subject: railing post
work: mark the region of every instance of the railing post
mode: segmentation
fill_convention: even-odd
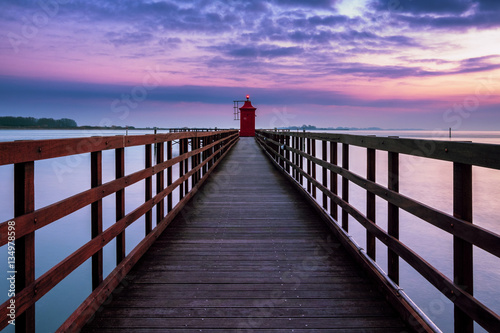
[[[184,183],[184,196],[186,196],[189,192],[189,179],[186,179]],[[184,163],[184,174],[187,174],[189,171],[189,159],[186,159]],[[187,153],[189,150],[189,139],[187,138],[183,140],[185,140],[184,147],[184,153]]]
[[[388,189],[399,193],[399,153],[389,152],[388,155]],[[398,207],[391,203],[388,203],[388,234],[399,240],[399,211]],[[388,275],[391,280],[397,284],[399,284],[399,256],[388,247]]]
[[[191,140],[192,151],[198,149],[198,141],[197,137],[192,137]],[[193,169],[197,166],[198,154],[191,156],[191,169]],[[191,178],[192,186],[193,187],[195,186],[198,180],[198,172],[194,172]]]
[[[304,146],[304,139],[303,137],[299,137],[299,149],[302,153],[303,152],[305,151]],[[299,165],[298,165],[300,170],[304,170],[303,165],[303,158],[300,154],[299,156]],[[303,184],[303,177],[302,173],[299,173],[299,182],[302,186]]]
[[[213,135],[212,135],[208,137],[208,140],[207,145],[209,145],[213,143],[214,142],[214,138]],[[209,158],[213,153],[214,149],[212,146],[207,152],[207,158]],[[211,158],[208,162],[208,169],[209,171],[212,167],[213,163],[213,158]]]
[[[316,140],[314,139],[312,139],[311,144],[311,153],[313,157],[316,157]],[[312,166],[311,174],[313,179],[316,180],[316,164],[311,161],[311,168]],[[313,198],[316,198],[316,187],[313,183],[312,185],[312,194]]]
[[[309,138],[306,139],[307,145],[307,154],[310,155],[311,155],[311,139]],[[311,176],[311,161],[308,157],[307,162],[307,175],[310,176]],[[311,188],[311,181],[308,177],[307,182],[307,190],[310,194],[312,193]]]
[[[185,144],[184,139],[179,139],[179,156],[182,156],[185,152]],[[184,163],[187,163],[187,161],[180,161],[179,164],[179,178],[182,178],[184,174]],[[183,199],[184,195],[184,184],[183,182],[179,184],[179,201],[181,201]]]
[[[343,142],[342,147],[342,168],[346,170],[349,170],[349,145]],[[347,178],[346,177],[342,177],[342,200],[346,202],[349,202],[349,182]],[[347,233],[348,231],[348,215],[346,210],[342,209],[342,227]]]
[[[156,174],[156,195],[163,191],[164,187],[164,171],[161,171]],[[157,144],[156,161],[156,165],[160,164],[164,162],[164,142],[158,142]],[[164,200],[162,199],[156,206],[156,225],[158,225],[162,220],[164,216]]]
[[[102,199],[99,199],[91,204],[91,237],[94,238],[101,234],[103,230],[102,203]],[[102,185],[102,151],[91,152],[91,187],[94,188]],[[91,263],[92,267],[92,290],[94,290],[100,285],[103,280],[103,251],[102,249],[95,253],[92,257]]]
[[[169,193],[167,197],[167,214],[172,210],[173,206],[173,202],[172,193]],[[166,146],[167,152],[167,160],[171,160],[172,158],[172,141],[167,141],[167,148]],[[170,186],[172,183],[172,166],[171,166],[167,168],[167,186]]]
[[[284,135],[278,135],[279,139],[279,144],[280,142],[278,149],[279,147],[279,153],[284,156],[284,157],[279,156],[280,160],[280,165],[282,168],[283,170],[285,167],[285,162],[284,160],[285,154],[285,150],[282,148],[285,142],[285,138]]]
[[[290,135],[286,135],[285,138],[285,145],[288,147],[290,147],[290,139],[291,139]],[[285,153],[286,159],[290,161],[290,150],[287,149]],[[289,163],[286,163],[286,171],[289,175],[290,174],[290,170],[291,166]]]
[[[17,217],[34,211],[34,162],[19,163],[14,165],[14,215]],[[16,293],[19,293],[28,285],[35,281],[35,238],[34,231],[28,234],[15,240],[15,263]],[[16,332],[35,332],[35,306],[33,305],[16,318]]]
[[[298,136],[293,138],[294,148],[297,150],[299,150],[299,140]],[[297,168],[299,164],[299,154],[295,152],[294,155],[294,164]],[[294,170],[294,177],[297,182],[299,179],[299,173],[297,169],[295,167]]]
[[[150,168],[152,165],[152,147],[150,143],[145,146],[145,168]],[[146,178],[145,183],[145,200],[146,202],[152,198],[152,176]],[[148,210],[145,215],[145,234],[148,235],[152,230],[152,210]]]
[[[325,163],[327,160],[327,141],[323,140],[322,141],[322,159]],[[327,168],[323,167],[322,170],[322,185],[326,187],[328,187],[328,182],[327,177],[328,171],[327,173]],[[322,196],[323,205],[322,205],[325,210],[329,209],[328,208],[328,197],[324,192]]]
[[[205,146],[209,145],[209,137],[204,137],[202,138],[201,139],[201,147],[205,147]],[[208,150],[204,150],[202,154],[202,162],[204,162],[208,157]],[[208,163],[207,163],[203,165],[203,175],[205,175],[207,173],[208,169]]]
[[[375,182],[376,178],[376,153],[375,149],[369,148],[367,150],[367,180]],[[376,224],[376,201],[375,194],[368,191],[366,193],[366,213],[367,219]],[[368,256],[374,260],[376,259],[376,238],[372,233],[367,230],[366,235],[366,242],[367,252]]]
[[[455,162],[453,166],[453,215],[457,218],[472,223],[473,212],[472,203],[472,166],[465,164]],[[454,283],[473,296],[473,249],[471,244],[454,235],[453,249],[454,273]],[[470,333],[474,331],[473,320],[464,312],[455,305],[454,316],[455,333]]]
[[[125,173],[125,169],[124,148],[117,148],[115,151],[115,178],[118,179],[124,177]],[[125,189],[121,189],[116,192],[116,221],[118,221],[125,216]],[[117,266],[125,257],[125,230],[116,237],[116,260]]]
[[[338,158],[337,143],[330,140],[330,163],[336,165],[338,164]],[[330,174],[330,190],[334,195],[338,195],[338,177],[335,172],[331,171]],[[338,208],[333,198],[330,201],[330,214],[335,221],[339,220],[338,219]]]

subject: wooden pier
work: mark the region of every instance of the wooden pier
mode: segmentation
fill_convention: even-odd
[[[0,143],[0,165],[14,165],[14,217],[0,224],[0,246],[11,246],[15,238],[16,293],[0,306],[0,329],[5,328],[14,314],[17,332],[35,332],[35,303],[90,258],[92,288],[87,298],[59,328],[58,332],[115,332],[119,331],[220,332],[440,332],[399,286],[399,261],[403,260],[455,304],[455,333],[471,333],[474,321],[490,332],[500,332],[500,316],[474,297],[473,278],[473,246],[500,258],[500,235],[472,224],[472,166],[500,170],[500,147],[496,145],[317,133],[257,131],[256,138],[239,138],[237,130],[198,130],[160,134],[10,142]],[[437,210],[399,193],[399,153],[453,163],[453,215]],[[63,157],[89,153],[91,182],[89,189],[45,207],[34,207],[34,169],[36,161]],[[35,235],[36,231],[85,207],[90,207],[91,240],[35,279]],[[405,211],[453,236],[454,278],[450,279],[422,258],[399,239],[399,210]],[[349,146],[366,148],[366,178],[349,170]],[[125,159],[129,147],[144,146],[144,169],[125,174]],[[134,249],[125,250],[127,227],[144,216],[144,237]],[[375,177],[376,151],[388,152],[388,184],[377,183]],[[103,197],[115,196],[116,223],[103,230]],[[145,198],[135,207],[125,207],[126,187],[143,183]],[[116,265],[109,275],[103,275],[103,248],[115,239]],[[349,220],[353,217],[366,229],[366,244],[361,248],[349,236]],[[105,150],[114,150],[115,179],[103,184],[103,154]],[[376,224],[375,197],[386,200],[388,212],[387,231]],[[356,207],[349,202],[349,184],[354,184],[366,191],[366,207]],[[387,275],[375,263],[375,240],[385,244],[388,258]],[[173,154],[173,145],[178,145],[178,154]],[[173,195],[179,196],[174,205]]]
[[[374,285],[341,247],[321,218],[302,198],[265,157],[253,138],[242,138],[214,173],[185,213],[178,216],[138,263],[126,278],[127,284],[82,332],[105,332],[166,329],[170,332],[270,332],[281,331],[308,332],[337,332],[341,331],[398,332],[406,330],[405,325]]]

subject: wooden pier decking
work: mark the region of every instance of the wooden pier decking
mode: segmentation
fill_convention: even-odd
[[[317,214],[265,156],[252,138],[241,138],[196,195],[139,261],[105,305],[84,328],[83,332],[151,331],[190,332],[411,332],[376,288],[331,234],[330,230]]]

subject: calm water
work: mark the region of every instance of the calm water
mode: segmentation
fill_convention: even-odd
[[[444,162],[427,160],[400,155],[401,179],[400,192],[438,209],[452,213],[452,164]],[[90,183],[90,156],[86,154],[35,162],[35,208],[40,208],[87,189]],[[36,277],[40,276],[90,239],[90,208],[86,207],[36,232]],[[53,332],[91,292],[89,260],[81,266],[36,304],[38,332]],[[452,274],[452,236],[406,213],[400,212],[400,238],[422,257],[451,278]],[[410,296],[444,332],[452,332],[453,305],[423,278],[418,277],[411,267],[401,261],[401,285]],[[474,223],[500,234],[500,225],[498,219],[500,208],[500,171],[473,168],[474,186]],[[496,312],[500,314],[500,260],[475,248],[474,252],[475,296]],[[0,130],[0,141],[60,138],[102,135],[124,135],[126,131],[36,130]],[[13,217],[13,166],[0,166],[0,221],[6,221]],[[449,140],[447,132],[436,133],[425,131],[341,131],[345,133],[364,135],[393,136]],[[500,144],[500,132],[453,132],[453,140]],[[144,168],[143,147],[126,148],[126,175]],[[126,188],[126,214],[144,201],[144,181]],[[126,247],[128,253],[144,236],[144,219],[142,218],[127,228]],[[365,176],[365,149],[351,147],[351,170]],[[114,151],[104,151],[103,156],[103,183],[114,179]],[[114,223],[114,195],[103,198],[103,215],[104,229]],[[387,153],[377,152],[377,182],[387,184]],[[111,273],[115,262],[115,245],[112,241],[104,249],[104,275]],[[365,191],[350,183],[350,201],[363,212],[365,204]],[[350,230],[357,242],[363,247],[365,243],[365,231],[355,220],[350,219]],[[387,204],[382,200],[377,200],[377,223],[385,229]],[[387,266],[386,257],[386,248],[378,241],[377,246],[377,261],[385,271]],[[6,275],[7,259],[6,246],[0,247],[0,270]],[[3,277],[0,281],[0,302],[7,300],[7,281]],[[129,134],[151,134],[152,131],[129,131]],[[15,332],[11,327],[1,332]],[[176,145],[174,145],[174,156],[178,154]],[[174,169],[174,180],[179,171]],[[174,200],[179,196],[174,192]],[[478,327],[477,332],[485,331]]]

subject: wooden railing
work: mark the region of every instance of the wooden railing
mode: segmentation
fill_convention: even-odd
[[[196,192],[214,168],[238,140],[238,130],[192,131],[164,134],[100,137],[31,141],[20,141],[0,143],[0,165],[14,164],[14,218],[0,224],[0,246],[7,246],[15,252],[15,295],[0,306],[0,330],[7,326],[11,309],[15,307],[15,326],[17,332],[35,332],[35,303],[90,257],[92,262],[92,292],[87,298],[59,329],[59,331],[75,331],[83,326],[119,284],[133,266]],[[91,180],[90,189],[45,207],[34,210],[34,167],[36,161],[77,154],[91,154]],[[40,229],[86,206],[91,206],[91,227],[92,239],[35,280],[35,231]],[[127,256],[125,250],[125,232],[127,227],[145,215],[145,237]],[[145,162],[144,169],[128,175],[124,173],[126,147],[144,146]],[[140,181],[145,181],[145,202],[125,215],[125,188]],[[103,280],[103,247],[116,238],[116,268]],[[102,152],[106,150],[114,150],[116,179],[102,184]],[[112,194],[116,195],[116,222],[104,231],[102,199]],[[179,202],[173,207],[172,192],[179,187]],[[172,146],[175,139],[179,146],[179,156],[172,157]],[[178,163],[179,177],[173,182],[172,167]],[[156,205],[156,228],[152,228],[152,209]],[[152,192],[152,179],[156,178],[156,196]],[[153,166],[152,153],[155,148],[156,161]]]
[[[500,145],[364,136],[341,134],[279,132],[261,130],[256,133],[257,140],[277,165],[309,199],[326,220],[343,243],[372,274],[377,277],[394,305],[407,320],[415,322],[416,326],[432,328],[413,307],[401,297],[399,282],[399,258],[404,260],[443,294],[454,303],[455,332],[473,332],[473,320],[490,332],[500,332],[500,316],[473,297],[473,245],[495,256],[500,258],[500,235],[472,224],[472,165],[500,170]],[[399,154],[404,154],[446,161],[453,163],[453,215],[435,209],[399,193]],[[399,209],[406,211],[453,236],[453,281],[426,261],[399,239]],[[349,170],[349,146],[366,148],[367,176],[363,177]],[[388,152],[388,187],[375,182],[376,150]],[[363,251],[350,240],[348,219],[350,215],[366,229],[366,247]],[[375,196],[388,202],[387,232],[375,223]],[[366,207],[358,208],[349,203],[349,183],[355,184],[366,191]],[[375,243],[376,238],[387,246],[387,275],[376,268]],[[342,145],[342,166],[338,165],[338,144]],[[322,193],[322,208],[316,201],[317,189]],[[321,179],[316,178],[316,165],[322,170]],[[339,176],[342,182],[342,194],[337,193]],[[316,144],[321,144],[321,156],[316,156]],[[338,221],[338,207],[342,208],[341,221]]]

